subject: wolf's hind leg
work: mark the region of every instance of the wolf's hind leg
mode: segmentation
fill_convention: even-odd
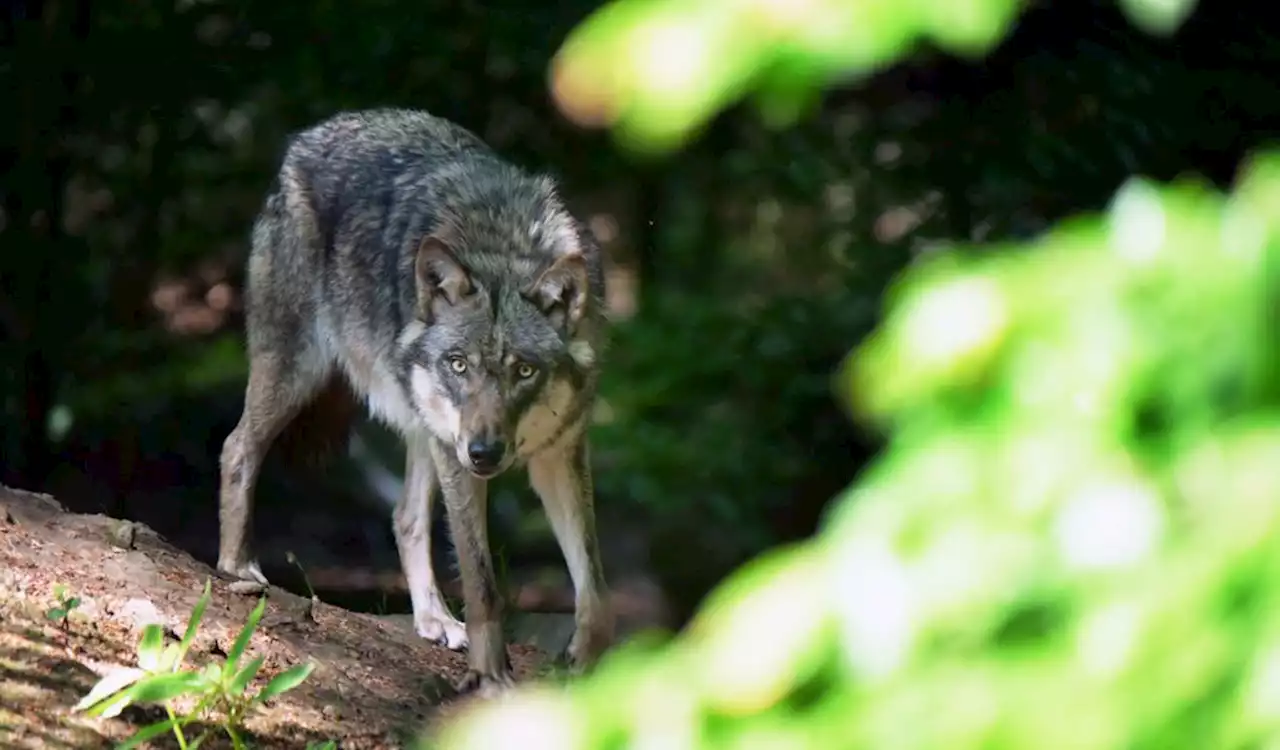
[[[291,356],[283,356],[274,352],[258,351],[250,355],[250,368],[243,412],[238,424],[225,440],[221,456],[220,510],[219,571],[265,586],[267,582],[253,553],[251,535],[255,487],[262,463],[273,441],[297,414],[309,403],[329,380],[331,368],[307,351],[296,352]]]
[[[435,466],[430,454],[429,436],[408,436],[406,440],[407,452],[404,491],[393,512],[393,526],[398,549],[410,594],[417,635],[451,649],[461,650],[469,646],[466,627],[454,617],[439,590],[433,568],[431,553],[431,531],[432,509],[439,487]]]

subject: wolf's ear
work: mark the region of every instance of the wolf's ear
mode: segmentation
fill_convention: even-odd
[[[585,313],[588,294],[588,275],[585,260],[579,252],[562,256],[537,278],[526,294],[550,318],[554,325],[565,328],[572,333]]]
[[[431,323],[434,317],[433,306],[435,302],[442,299],[452,306],[473,291],[469,274],[442,240],[434,236],[428,236],[420,243],[415,262],[415,270],[419,316],[424,322]]]

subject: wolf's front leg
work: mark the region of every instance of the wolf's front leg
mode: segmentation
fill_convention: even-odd
[[[407,449],[404,492],[393,512],[393,526],[396,540],[411,599],[416,632],[422,637],[454,650],[464,650],[468,644],[467,630],[452,614],[439,590],[434,572],[431,554],[431,526],[433,502],[438,489],[435,467],[430,453],[429,436],[411,436],[406,439]]]
[[[529,462],[530,482],[542,501],[554,534],[565,558],[575,590],[575,634],[568,647],[567,657],[578,668],[592,664],[612,642],[615,625],[614,615],[605,597],[607,591],[598,546],[594,513],[593,485],[585,436],[579,431],[560,444],[532,457]]]
[[[468,655],[469,671],[458,687],[462,692],[477,690],[483,695],[493,695],[513,684],[511,668],[505,645],[502,626],[504,604],[494,573],[487,532],[487,482],[472,475],[462,467],[451,448],[433,438],[431,452],[444,499],[451,532],[459,562],[464,598],[466,627],[469,643]]]

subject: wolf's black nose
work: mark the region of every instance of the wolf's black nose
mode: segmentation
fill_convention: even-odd
[[[489,470],[496,468],[501,462],[505,455],[506,447],[502,441],[498,440],[491,441],[479,440],[472,440],[467,445],[467,455],[476,469]]]

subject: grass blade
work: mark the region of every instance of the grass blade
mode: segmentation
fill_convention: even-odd
[[[176,670],[181,663],[194,639],[199,624],[211,599],[211,586],[210,579],[206,578],[204,589],[201,596],[193,609],[185,632],[178,647],[176,658],[171,668]]]
[[[262,596],[237,637],[227,655],[223,673],[223,679],[229,679],[238,667],[238,663],[245,650],[253,632],[264,613],[266,604],[266,597]]]
[[[245,667],[235,674],[230,684],[230,689],[234,694],[239,694],[243,693],[255,676],[264,662],[265,657],[259,656],[248,663]]]

